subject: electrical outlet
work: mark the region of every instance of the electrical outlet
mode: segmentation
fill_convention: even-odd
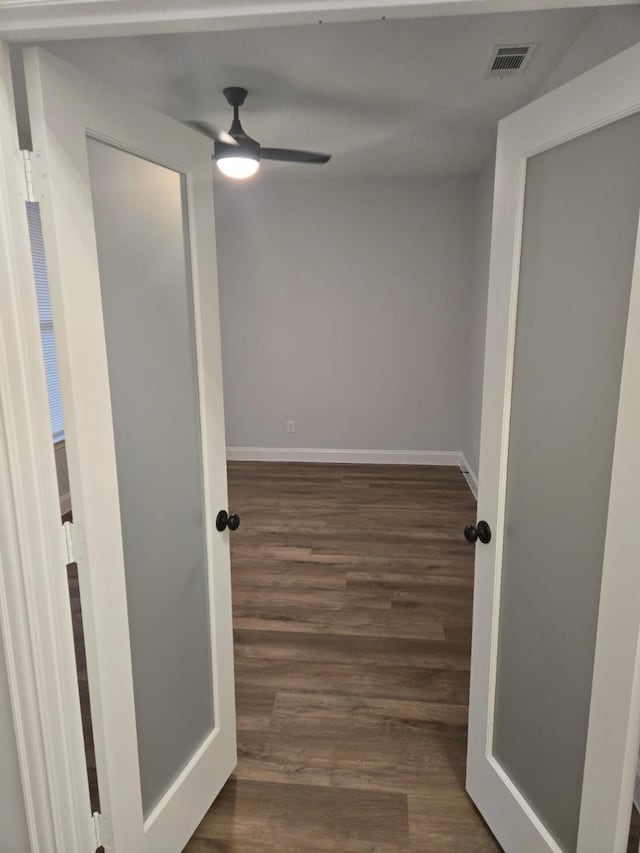
[[[295,421],[293,420],[287,420],[286,423],[286,432],[289,433],[294,433],[295,431]]]

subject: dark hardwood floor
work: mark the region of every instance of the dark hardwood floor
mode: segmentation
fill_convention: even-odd
[[[634,805],[631,818],[629,840],[628,842],[627,853],[639,853],[640,849],[640,814],[636,806]]]
[[[75,652],[78,686],[80,698],[85,754],[89,786],[90,804],[92,814],[101,811],[97,777],[94,743],[91,715],[91,705],[90,701],[81,607],[77,563],[72,563],[67,568],[67,577],[69,588],[75,646]],[[70,512],[62,520],[71,520]]]
[[[462,539],[462,527],[475,517],[475,502],[461,474],[455,468],[229,463],[230,507],[241,514],[241,527],[231,536],[239,763],[237,769],[185,848],[186,853],[366,853],[483,853],[501,851],[464,791],[472,595],[473,549]],[[71,565],[69,575],[92,806],[99,809],[76,571]],[[634,809],[628,853],[638,852],[640,817]]]
[[[231,536],[239,763],[234,774],[186,847],[187,852],[219,851],[244,853],[336,851],[343,853],[477,853],[500,850],[464,791],[467,705],[469,678],[473,550],[461,537],[464,525],[475,518],[475,502],[460,472],[453,468],[251,463],[229,463],[230,507],[241,514],[241,527]]]

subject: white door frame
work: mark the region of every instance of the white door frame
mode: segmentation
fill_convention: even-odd
[[[501,561],[505,508],[510,409],[527,162],[528,158],[640,110],[640,45],[636,45],[523,108],[500,122],[497,151],[487,328],[487,348],[485,362],[478,518],[488,518],[495,532],[491,544],[476,549],[467,785],[489,822],[504,830],[499,840],[508,849],[517,849],[520,838],[531,837],[530,849],[562,852],[493,755],[493,718],[497,657]],[[628,533],[637,527],[637,485],[640,480],[640,454],[637,446],[640,424],[640,251],[637,246],[615,444],[594,669],[578,841],[578,853],[598,853],[610,849],[610,839],[616,837],[615,853],[626,849],[640,735],[640,579],[636,553],[630,553]],[[614,714],[607,700],[615,695]],[[510,798],[514,807],[505,807]]]
[[[66,579],[61,577],[59,564],[65,562],[65,548],[57,523],[59,509],[36,306],[29,253],[15,115],[10,87],[8,47],[0,43],[0,138],[0,274],[4,280],[0,293],[0,396],[3,406],[0,428],[0,471],[3,481],[0,505],[0,614],[31,844],[33,853],[84,853],[95,848],[92,824],[86,820],[89,804],[73,642],[59,615],[68,607]],[[107,17],[104,0],[70,3],[66,0],[46,0],[25,4],[23,0],[0,0],[0,38],[17,41],[225,29],[330,21],[376,20],[383,16],[402,18],[581,6],[624,5],[628,0],[384,0],[295,0],[286,4],[265,0],[249,9],[237,0],[220,7],[179,0],[167,0],[161,10],[133,0],[111,3]]]
[[[66,572],[66,551],[60,519],[58,494],[25,207],[26,193],[10,86],[0,86],[0,321],[0,559],[0,615],[30,842],[33,852],[64,851],[84,853],[95,848],[90,809]],[[0,41],[0,80],[10,80],[8,48]]]

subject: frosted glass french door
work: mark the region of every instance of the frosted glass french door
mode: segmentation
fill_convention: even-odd
[[[637,258],[640,205],[640,48],[633,48],[502,121],[498,135],[485,372],[478,516],[492,528],[491,541],[477,547],[467,787],[471,795],[507,853],[547,851],[610,853],[626,850],[640,728],[637,655],[640,620],[640,580],[635,533],[640,477],[640,270]]]
[[[74,547],[78,564],[99,787],[107,849],[131,853],[180,851],[233,769],[236,757],[228,534],[215,530],[215,513],[227,507],[225,454],[210,143],[180,124],[112,91],[43,51],[32,49],[25,55],[38,190],[49,271],[64,411],[74,522]]]

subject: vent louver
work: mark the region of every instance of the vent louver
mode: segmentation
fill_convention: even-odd
[[[531,44],[520,44],[518,45],[504,45],[495,47],[492,54],[487,68],[486,77],[499,77],[519,75],[523,73],[528,65],[535,49],[535,45]]]

